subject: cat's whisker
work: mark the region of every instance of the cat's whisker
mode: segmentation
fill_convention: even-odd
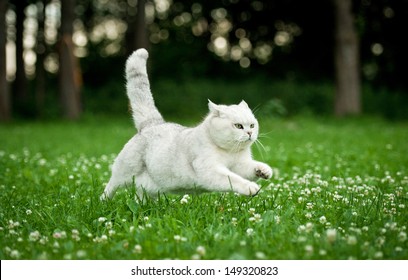
[[[263,160],[265,157],[265,153],[267,153],[267,150],[263,144],[258,140],[258,139],[254,142]]]
[[[261,133],[257,136],[260,138],[264,138],[271,139],[268,135],[272,133],[272,131],[268,131],[270,132]]]

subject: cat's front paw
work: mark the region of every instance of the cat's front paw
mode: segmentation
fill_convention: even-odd
[[[238,193],[248,196],[255,196],[260,190],[260,186],[257,184],[253,182],[248,182],[248,183],[243,186],[243,187],[238,190],[237,189]]]
[[[255,169],[255,173],[257,177],[265,179],[269,179],[271,178],[273,173],[272,169],[268,165],[263,163],[259,163],[256,167]]]

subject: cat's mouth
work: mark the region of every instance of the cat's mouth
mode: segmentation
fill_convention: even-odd
[[[255,140],[252,136],[248,136],[246,137],[242,137],[239,141],[239,142],[244,143],[254,142]]]

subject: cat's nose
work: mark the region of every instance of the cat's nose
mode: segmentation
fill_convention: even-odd
[[[249,136],[250,138],[252,136],[252,132],[250,131],[247,132],[247,133]]]

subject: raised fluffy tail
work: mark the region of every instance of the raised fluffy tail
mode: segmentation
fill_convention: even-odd
[[[155,105],[153,97],[150,89],[150,85],[147,74],[146,63],[148,56],[148,52],[144,49],[138,49],[130,55],[126,63],[127,94],[130,101],[133,119],[136,127],[139,131],[149,126],[159,124],[164,122],[163,118]]]

